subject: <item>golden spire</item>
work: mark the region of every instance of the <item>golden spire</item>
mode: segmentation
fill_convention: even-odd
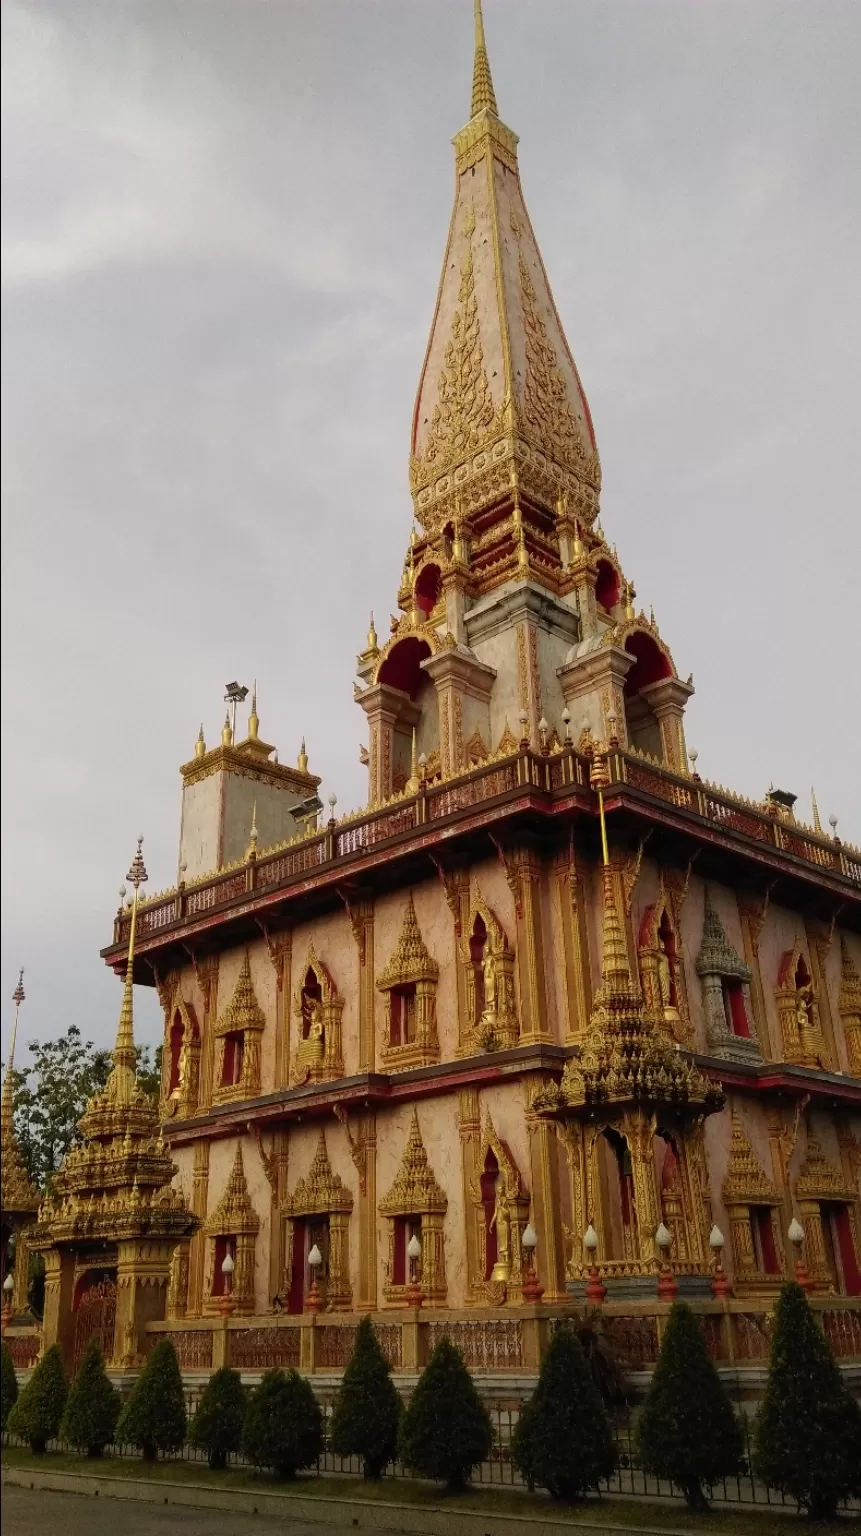
[[[378,639],[377,632],[375,627],[373,611],[371,611],[369,628],[367,638],[367,649],[369,652],[378,650]]]
[[[0,1202],[4,1215],[4,1223],[14,1213],[36,1212],[40,1202],[39,1192],[30,1180],[15,1136],[14,1125],[14,1055],[17,1035],[19,1008],[25,997],[23,986],[23,969],[21,969],[13,996],[15,1011],[6,1076],[3,1086],[0,1116]]]
[[[202,758],[206,753],[206,744],[204,736],[203,724],[201,723],[198,737],[195,746],[195,754],[197,758]]]
[[[224,726],[222,730],[222,745],[228,747],[232,745],[233,741],[233,735],[231,727],[229,711],[226,714]]]
[[[133,1022],[133,988],[134,954],[139,888],[148,878],[142,854],[143,837],[139,836],[136,852],[127,876],[134,889],[129,936],[128,955],[121,1012],[112,1059],[113,1066],[106,1088],[109,1097],[116,1103],[129,1103],[134,1095],[136,1084],[136,1055]]]
[[[303,736],[301,743],[301,747],[297,762],[298,769],[305,774],[308,770],[308,758],[306,750],[305,739]]]
[[[811,794],[814,829],[818,832],[823,832],[815,791],[811,786]]]
[[[257,711],[256,678],[253,685],[251,709],[249,717],[248,728],[248,739],[254,741],[258,740],[259,730],[259,719]]]
[[[4,1130],[8,1121],[11,1128],[13,1118],[14,1106],[13,1083],[14,1056],[16,1044],[20,1004],[26,999],[23,987],[23,968],[21,968],[17,985],[12,995],[15,1006],[15,1010],[6,1075],[3,1087],[2,1102],[2,1114]]]
[[[249,844],[246,850],[246,860],[253,854],[256,856],[259,834],[256,822],[256,798],[253,803],[252,820],[249,838]]]
[[[411,756],[411,765],[410,776],[405,788],[405,793],[412,795],[418,793],[420,782],[418,774],[416,728],[412,727]]]
[[[607,770],[605,752],[601,749],[595,754],[590,775],[591,787],[597,789],[602,851],[603,908],[602,977],[602,990],[612,990],[629,985],[631,979],[627,948],[619,917],[613,872],[610,866],[603,793],[607,780]]]
[[[474,0],[474,14],[475,46],[471,106],[471,117],[475,117],[481,112],[486,110],[494,116],[498,115],[497,106],[485,40],[481,0]]]

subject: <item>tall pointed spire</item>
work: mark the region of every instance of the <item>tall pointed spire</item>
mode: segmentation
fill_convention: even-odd
[[[22,968],[13,996],[15,1010],[6,1075],[3,1085],[0,1136],[0,1200],[5,1223],[9,1217],[27,1215],[38,1210],[40,1197],[27,1172],[14,1132],[14,1060],[20,1004],[25,1000]]]
[[[474,17],[475,43],[471,106],[471,117],[476,117],[481,111],[489,111],[494,117],[498,115],[496,100],[485,40],[481,0],[474,0]]]
[[[131,882],[134,891],[131,916],[128,955],[121,1011],[113,1054],[113,1068],[106,1088],[115,1103],[128,1103],[134,1095],[136,1084],[136,1054],[133,1023],[133,987],[134,955],[139,889],[148,878],[142,854],[142,835],[126,879]]]

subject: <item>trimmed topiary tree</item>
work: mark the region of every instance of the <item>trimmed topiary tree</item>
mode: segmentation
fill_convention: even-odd
[[[564,1327],[555,1330],[541,1367],[537,1389],[523,1409],[512,1442],[512,1456],[529,1486],[545,1486],[555,1500],[578,1500],[612,1474],[616,1464],[616,1453],[610,1424],[580,1341],[572,1329]]]
[[[690,1509],[704,1510],[709,1507],[704,1488],[738,1472],[743,1446],[742,1428],[708,1352],[701,1325],[687,1303],[676,1302],[670,1311],[656,1368],[636,1428],[636,1444],[644,1471],[670,1481],[681,1490]]]
[[[2,1389],[2,1409],[0,1413],[0,1428],[5,1430],[10,1411],[17,1399],[18,1395],[17,1379],[11,1354],[4,1340],[0,1354],[0,1372],[0,1385]]]
[[[117,1444],[132,1444],[141,1450],[145,1461],[156,1461],[159,1452],[168,1453],[180,1450],[185,1442],[187,1423],[183,1386],[173,1341],[166,1339],[159,1342],[152,1351],[123,1408],[116,1429]]]
[[[271,1469],[280,1479],[293,1480],[297,1471],[314,1465],[323,1450],[323,1416],[309,1384],[294,1368],[287,1371],[276,1369],[267,1372],[249,1398],[241,1446],[253,1465]]]
[[[474,1468],[489,1455],[493,1438],[490,1416],[466,1367],[460,1351],[445,1336],[436,1347],[418,1382],[401,1422],[398,1445],[400,1458],[411,1473],[445,1483],[451,1492],[462,1488]]]
[[[362,1457],[365,1478],[378,1479],[396,1455],[398,1430],[401,1413],[401,1400],[391,1379],[390,1366],[383,1353],[369,1317],[364,1317],[357,1328],[353,1355],[345,1371],[330,1427],[330,1445],[338,1455]]]
[[[241,1447],[247,1400],[239,1373],[226,1367],[218,1370],[210,1377],[190,1426],[189,1439],[191,1444],[207,1453],[209,1467],[213,1470],[224,1469],[228,1455],[239,1451]]]
[[[10,1411],[7,1427],[10,1432],[28,1441],[33,1454],[44,1454],[48,1440],[57,1436],[65,1407],[68,1389],[59,1346],[54,1344],[43,1356]]]
[[[815,1518],[833,1518],[842,1499],[858,1491],[861,1484],[861,1407],[845,1385],[836,1361],[801,1286],[794,1282],[783,1285],[776,1307],[767,1385],[754,1427],[754,1467],[758,1476],[772,1487],[794,1498]]]
[[[92,1339],[72,1384],[60,1428],[60,1435],[63,1440],[92,1457],[101,1457],[106,1446],[112,1443],[121,1408],[121,1396],[107,1376],[101,1350],[97,1339]]]

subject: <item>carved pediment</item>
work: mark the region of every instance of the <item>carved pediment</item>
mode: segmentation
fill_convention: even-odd
[[[411,893],[408,898],[398,943],[387,965],[377,978],[376,983],[378,989],[387,990],[395,986],[426,980],[436,982],[439,974],[439,966],[428,951],[420,931]]]
[[[254,1209],[248,1189],[243,1160],[241,1141],[237,1146],[234,1161],[227,1184],[219,1202],[205,1223],[205,1233],[210,1236],[256,1234],[259,1228],[259,1219]]]
[[[797,1199],[851,1201],[855,1198],[856,1192],[839,1167],[827,1160],[820,1143],[815,1137],[808,1136],[805,1162],[796,1181],[795,1192]]]
[[[301,1017],[303,1010],[303,993],[307,984],[307,978],[310,972],[321,989],[322,1004],[327,1005],[335,1003],[341,1004],[342,1000],[332,977],[327,967],[317,956],[313,941],[310,941],[305,961],[299,973],[299,980],[294,997],[294,1011]]]
[[[505,1197],[508,1201],[529,1206],[529,1196],[514,1158],[507,1144],[498,1134],[488,1112],[485,1122],[476,1165],[481,1171],[484,1167],[488,1152],[492,1152],[496,1160],[503,1183]],[[474,1199],[481,1200],[480,1184],[474,1184],[472,1191]]]
[[[701,946],[695,965],[699,977],[714,975],[738,980],[744,983],[750,983],[752,975],[751,970],[730,943],[720,918],[711,903],[709,891],[706,889]]]
[[[429,1163],[421,1135],[417,1114],[414,1109],[410,1132],[399,1169],[392,1187],[379,1203],[379,1209],[382,1214],[393,1216],[419,1215],[434,1212],[444,1213],[447,1208],[447,1197],[437,1182]]]
[[[722,1196],[725,1206],[763,1204],[776,1205],[780,1203],[780,1196],[774,1184],[769,1180],[754,1153],[737,1112],[732,1110],[732,1131],[729,1160],[722,1188]]]
[[[284,1208],[287,1213],[294,1216],[302,1216],[351,1211],[353,1207],[353,1196],[333,1170],[330,1163],[324,1131],[321,1130],[313,1161],[307,1175],[299,1180],[292,1195],[288,1196]]]
[[[249,952],[246,950],[241,969],[229,1004],[217,1020],[215,1026],[215,1036],[250,1031],[263,1031],[266,1023],[265,1016],[257,1000],[252,981]]]

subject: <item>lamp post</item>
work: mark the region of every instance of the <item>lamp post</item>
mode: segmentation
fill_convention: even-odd
[[[14,1288],[14,1278],[11,1269],[5,1277],[3,1284],[4,1302],[2,1310],[2,1333],[5,1335],[12,1318],[12,1296]]]
[[[221,1271],[223,1278],[223,1287],[221,1307],[222,1316],[229,1317],[233,1309],[234,1302],[233,1291],[233,1276],[235,1268],[235,1262],[229,1250],[228,1250],[221,1264]]]
[[[805,1231],[797,1217],[793,1216],[788,1228],[788,1237],[793,1246],[795,1253],[794,1269],[796,1281],[807,1294],[813,1289],[813,1282],[807,1270],[803,1255],[803,1247],[805,1239]]]
[[[407,1304],[412,1307],[419,1308],[423,1305],[424,1297],[421,1282],[421,1276],[420,1263],[422,1255],[422,1247],[421,1242],[417,1234],[413,1233],[407,1246],[407,1257],[409,1265],[409,1282],[406,1294]]]
[[[725,1244],[724,1236],[716,1224],[712,1227],[709,1237],[709,1242],[714,1258],[714,1272],[711,1287],[713,1295],[717,1298],[723,1298],[731,1294],[731,1287],[723,1267],[722,1255]]]
[[[524,1301],[530,1303],[539,1303],[543,1295],[543,1287],[539,1284],[535,1258],[538,1241],[537,1234],[530,1220],[522,1234],[521,1243],[524,1254],[524,1281],[522,1287],[522,1296]]]
[[[315,1242],[308,1255],[308,1265],[311,1272],[311,1283],[306,1303],[307,1312],[318,1313],[322,1305],[322,1298],[319,1290],[317,1276],[323,1262],[322,1253]]]
[[[669,1252],[672,1241],[672,1235],[662,1221],[655,1232],[655,1242],[661,1254],[661,1265],[658,1281],[657,1292],[659,1299],[673,1301],[678,1294],[679,1288],[672,1271],[669,1260]]]
[[[584,1235],[583,1242],[589,1262],[585,1295],[588,1304],[599,1306],[603,1303],[607,1295],[606,1286],[602,1283],[597,1262],[597,1254],[599,1243],[598,1234],[590,1222]]]

